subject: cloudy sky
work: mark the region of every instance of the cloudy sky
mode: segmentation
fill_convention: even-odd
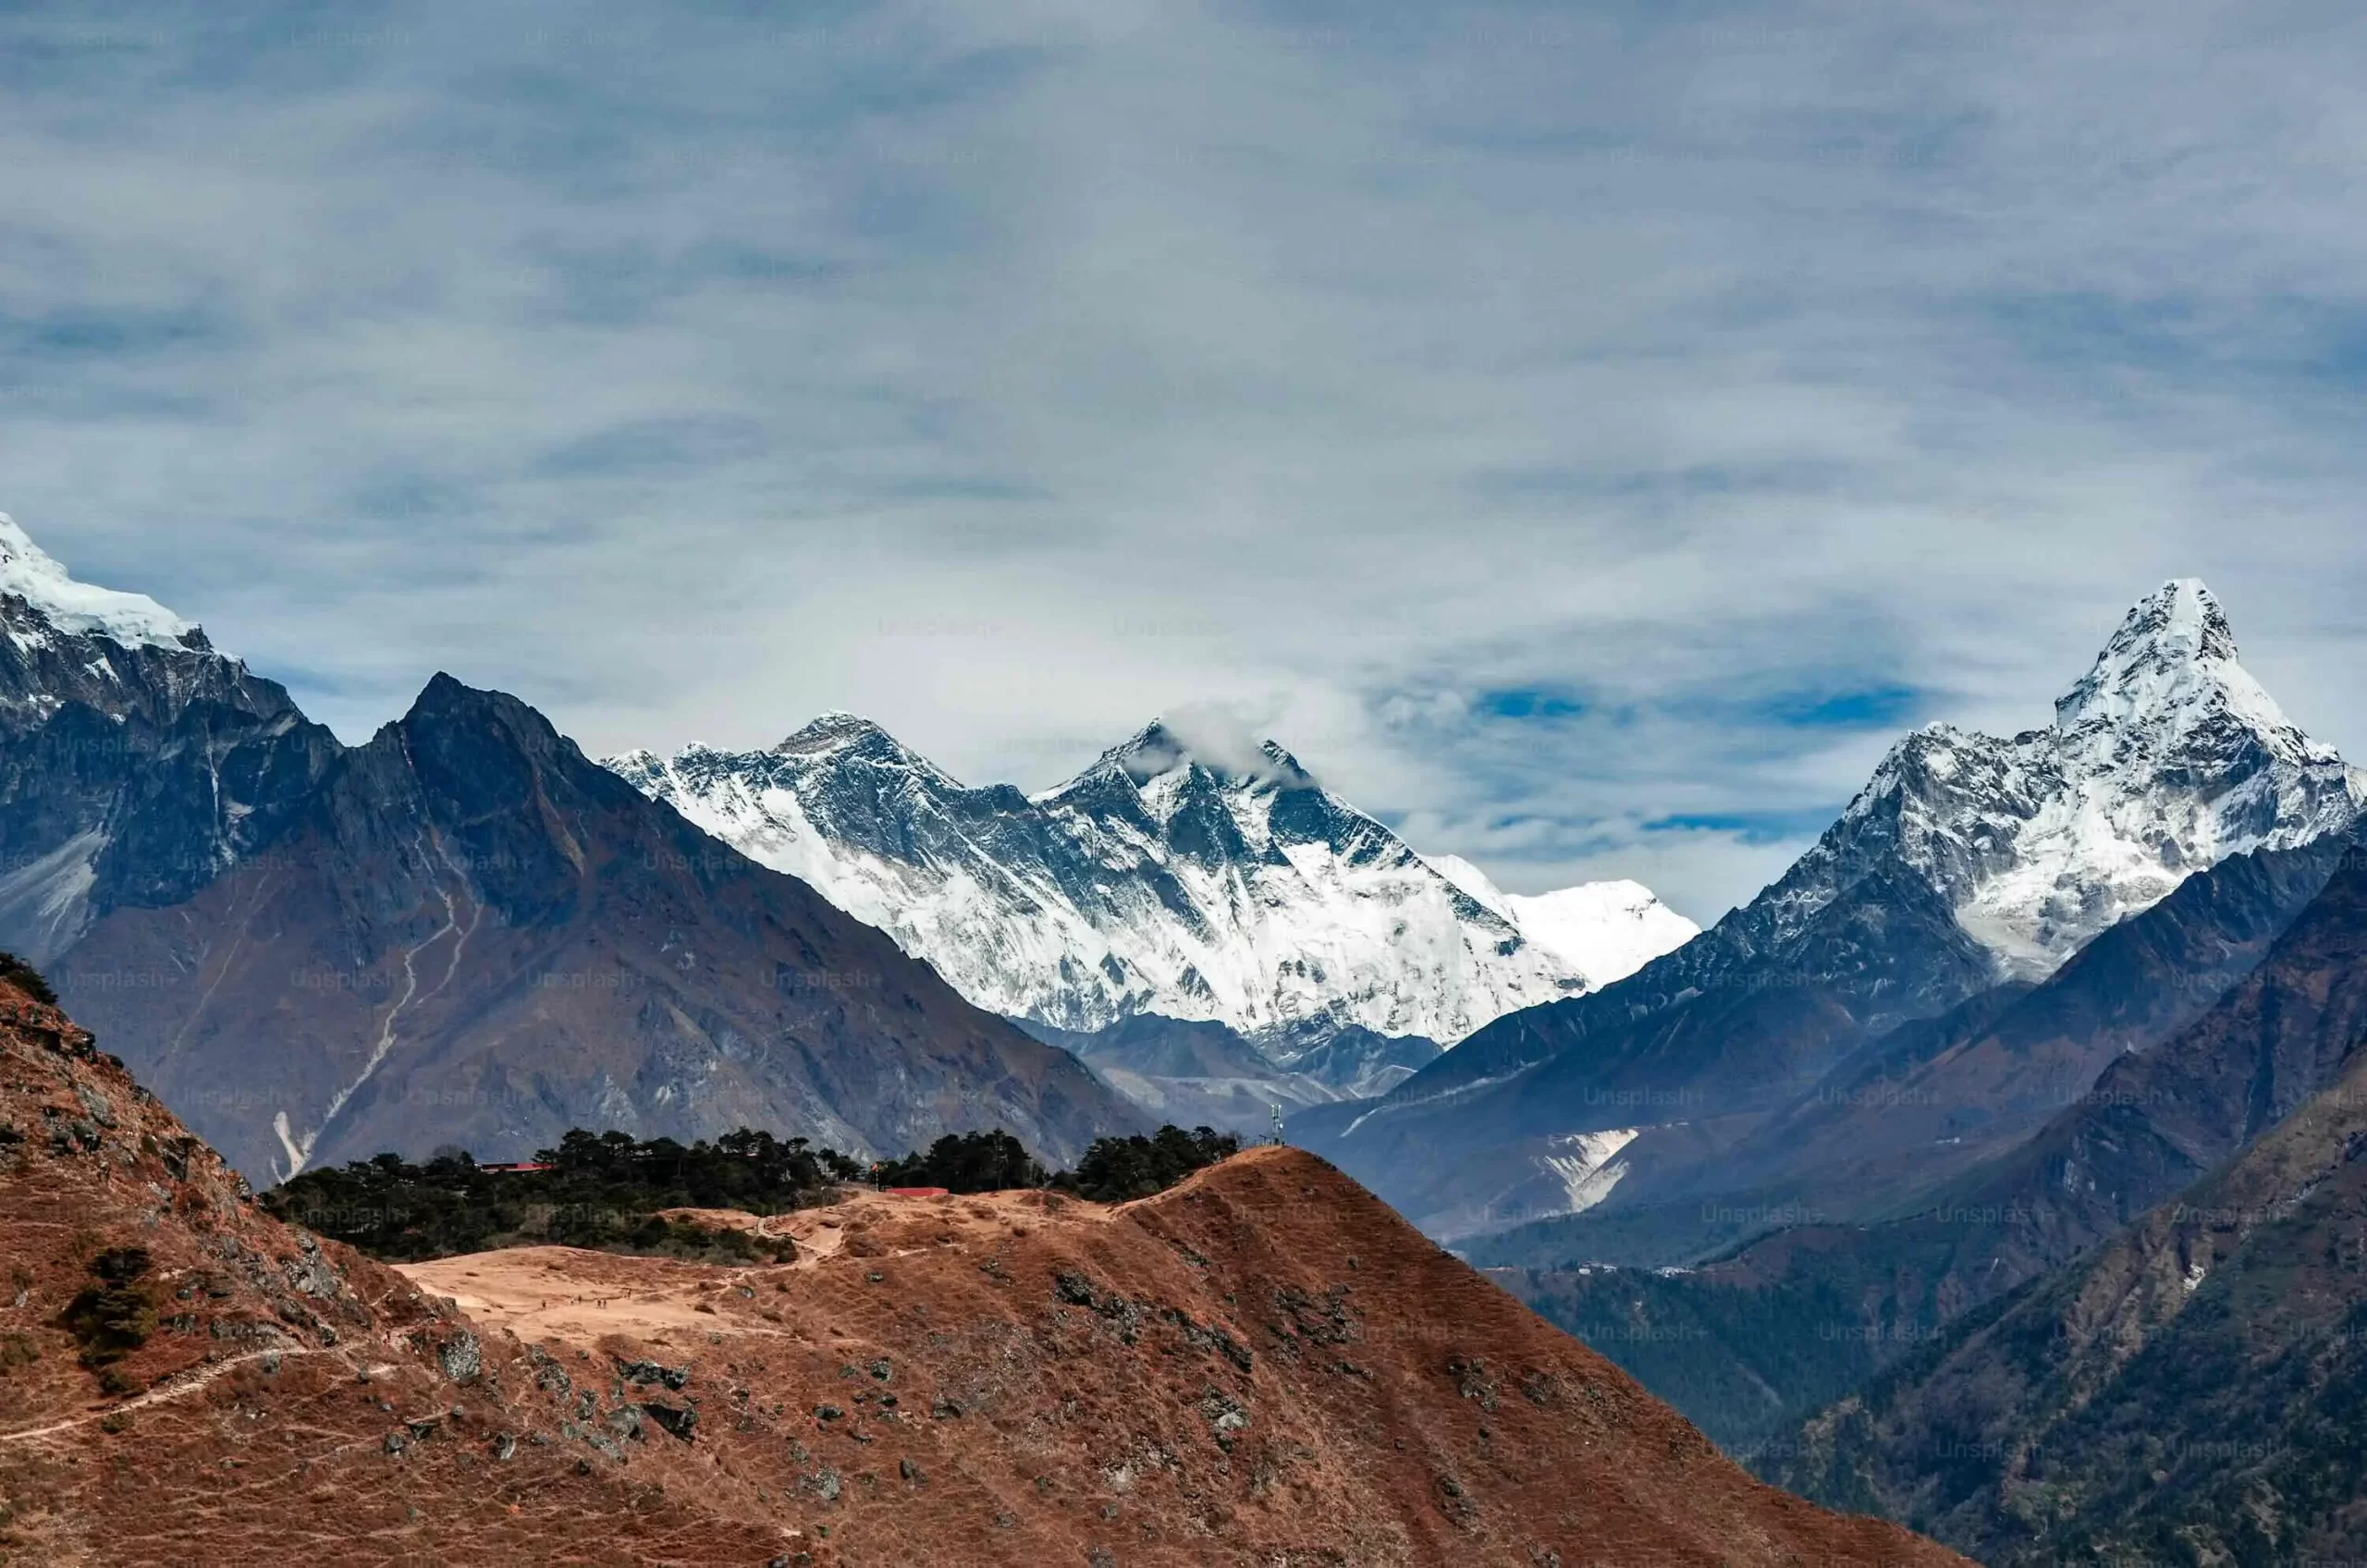
[[[435,668],[524,695],[591,749],[770,741],[827,707],[864,711],[963,778],[1048,785],[1158,712],[1270,732],[1354,802],[1526,891],[1596,876],[1637,876],[1705,921],[1759,887],[1832,816],[1896,731],[1936,717],[2008,730],[2041,723],[2129,603],[2166,575],[2201,574],[2227,604],[2253,669],[2312,730],[2367,756],[2367,24],[2352,5],[1427,6],[951,0],[938,5],[190,6],[0,20],[0,506],[86,579],[149,592],[196,619],[350,739],[398,715]]]

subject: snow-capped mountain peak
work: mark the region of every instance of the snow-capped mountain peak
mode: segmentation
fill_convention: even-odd
[[[93,586],[75,580],[64,566],[41,548],[12,518],[0,513],[0,596],[20,597],[57,631],[71,635],[100,635],[126,647],[147,645],[179,651],[205,646],[198,628],[146,595]],[[31,628],[10,628],[20,640],[34,633]]]
[[[1526,939],[1571,962],[1595,988],[1610,986],[1656,958],[1685,945],[1700,932],[1698,925],[1666,906],[1648,887],[1629,879],[1613,879],[1576,885],[1538,895],[1508,894],[1469,860],[1449,853],[1424,856],[1430,865],[1475,900],[1518,928]]]
[[[2131,608],[2088,671],[2056,702],[2054,724],[2005,740],[1945,725],[1927,726],[1895,745],[1834,829],[1786,879],[1785,896],[1805,914],[1839,891],[1846,866],[1892,851],[1950,899],[1959,924],[2013,974],[2041,978],[2108,925],[2151,906],[2189,875],[2232,854],[2294,846],[2348,827],[2367,802],[2367,778],[2298,728],[2240,663],[2228,618],[2201,581],[2167,582]]]
[[[1044,793],[1040,798],[1050,799],[1109,770],[1122,774],[1138,788],[1176,774],[1196,772],[1218,788],[1239,788],[1267,785],[1282,788],[1311,788],[1316,782],[1296,759],[1271,739],[1253,741],[1199,733],[1186,735],[1164,718],[1155,718],[1124,742],[1107,751],[1076,778]]]
[[[1140,1012],[1220,1022],[1248,1036],[1306,1044],[1343,1027],[1450,1043],[1503,1012],[1587,989],[1589,962],[1613,968],[1625,953],[1592,961],[1526,936],[1499,892],[1478,898],[1410,850],[1385,827],[1329,792],[1282,747],[1155,720],[1060,786],[1029,798],[1010,786],[967,789],[865,720],[832,714],[769,752],[736,756],[696,747],[668,759],[640,752],[610,760],[612,769],[754,858],[806,880],[841,908],[884,929],[979,1006],[1064,1030],[1098,1031]],[[1691,933],[1661,924],[1653,931],[1671,944]]]
[[[1685,945],[1699,933],[1699,926],[1662,901],[1648,887],[1626,878],[1580,884],[1536,896],[1506,895],[1514,920],[1528,939],[1576,962],[1598,988],[1625,977],[1654,959]]]
[[[2199,578],[2170,579],[2133,606],[2074,693],[2167,672],[2201,660],[2234,661],[2238,655],[2232,627],[2218,599]]]
[[[852,713],[834,711],[820,716],[774,746],[770,754],[806,767],[824,766],[852,766],[859,764],[884,779],[902,775],[930,790],[959,790],[963,788],[960,781],[906,746],[878,724]],[[705,750],[705,754],[727,765],[731,753]]]
[[[890,747],[902,750],[884,729],[861,716],[840,710],[833,710],[821,715],[778,743],[772,750],[781,753],[815,754],[841,750],[852,746],[885,742]]]
[[[10,801],[0,869],[0,946],[41,962],[69,947],[102,912],[126,900],[157,905],[193,890],[267,837],[337,751],[334,736],[306,721],[284,691],[212,647],[200,629],[147,596],[80,582],[11,520],[0,515],[0,746],[10,758]],[[181,790],[155,787],[163,768],[202,783]]]
[[[2097,754],[2091,760],[2106,766],[2127,746],[2180,744],[2198,729],[2228,723],[2251,731],[2274,751],[2295,761],[2324,762],[2336,758],[2332,749],[2307,738],[2241,664],[2232,629],[2218,601],[2199,579],[2172,580],[2132,608],[2087,674],[2055,703],[2055,730],[2078,750]]]

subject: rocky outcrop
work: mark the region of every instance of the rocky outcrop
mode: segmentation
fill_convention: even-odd
[[[212,647],[202,631],[145,600],[76,584],[0,515],[0,947],[43,964],[69,949],[93,921],[117,906],[155,907],[177,902],[277,835],[338,752],[334,736],[303,717],[283,689]]]

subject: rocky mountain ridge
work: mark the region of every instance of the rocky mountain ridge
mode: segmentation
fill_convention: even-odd
[[[2112,1561],[2180,1546],[2208,1561],[2341,1561],[2367,1544],[2359,1512],[2362,1418],[2367,1418],[2367,864],[2353,853],[2258,968],[2193,1027],[2155,1051],[2116,1061],[2092,1096],[1966,1194],[1983,1209],[2017,1194],[1993,1250],[2022,1267],[2068,1260],[1953,1325],[1858,1392],[1816,1415],[1769,1455],[1768,1469],[1820,1495],[1919,1519],[1991,1562]]]
[[[1504,1011],[1598,986],[1692,936],[1694,928],[1634,883],[1527,900],[1504,895],[1466,862],[1418,856],[1385,827],[1348,805],[1269,740],[1246,762],[1200,745],[1157,721],[1063,784],[1029,797],[1012,786],[967,788],[865,719],[828,714],[767,751],[734,754],[694,745],[666,758],[645,751],[607,759],[619,775],[759,861],[808,881],[850,913],[888,931],[979,1007],[1073,1034],[1092,1034],[1142,1014],[1220,1023],[1285,1059],[1346,1027],[1448,1046]]]
[[[235,864],[178,906],[117,910],[97,923],[57,969],[59,991],[245,1170],[285,1177],[313,1162],[463,1141],[495,1158],[521,1158],[577,1124],[687,1138],[763,1124],[857,1153],[899,1154],[948,1132],[1007,1126],[1053,1158],[1070,1158],[1096,1135],[1139,1127],[1137,1115],[1072,1058],[962,1002],[932,972],[794,880],[754,864],[597,766],[524,703],[438,676],[403,718],[338,758],[264,857]]]
[[[438,676],[405,717],[352,749],[304,718],[288,697],[152,600],[82,584],[7,522],[0,525],[0,936],[50,964],[58,986],[252,1176],[293,1172],[315,1158],[427,1150],[459,1133],[492,1153],[526,1153],[579,1121],[690,1137],[758,1122],[883,1156],[1000,1122],[1059,1158],[1102,1133],[1140,1128],[1138,1114],[1071,1058],[961,1002],[932,972],[794,881],[755,864],[595,766],[526,704]]]
[[[2053,1121],[2101,1093],[2100,1077],[2177,1037],[2247,978],[2355,851],[2351,838],[2339,835],[2295,849],[2235,855],[2189,878],[2161,902],[2107,930],[2040,984],[2002,984],[1940,1015],[1904,1025],[1867,1047],[1795,1102],[1748,1126],[1712,1161],[1638,1171],[1661,1211],[1613,1205],[1498,1233],[1473,1246],[1475,1258],[1528,1264],[1574,1257],[1637,1265],[1689,1264],[1740,1239],[1733,1227],[1703,1222],[1687,1234],[1680,1218],[1770,1210],[1816,1217],[1806,1223],[1840,1228],[1911,1212],[1926,1202],[1975,1201],[1953,1186],[1976,1169],[2024,1145]],[[1984,1263],[1981,1297],[2024,1279],[2027,1270],[1995,1270]],[[1660,1251],[1629,1252],[1625,1244],[1650,1222],[1664,1244]],[[1877,1223],[1851,1232],[1850,1249],[1886,1232]],[[1661,1152],[1644,1141],[1630,1153],[1652,1159]]]
[[[2057,704],[2054,726],[2005,741],[1935,725],[1901,740],[1832,827],[1775,884],[1693,941],[1604,990],[1506,1015],[1368,1107],[1315,1107],[1293,1119],[1294,1138],[1338,1160],[1437,1234],[1464,1235],[1644,1195],[1627,1178],[1657,1143],[1677,1161],[1711,1159],[1893,1029],[1944,1012],[1999,985],[2041,979],[2111,923],[2148,908],[2193,873],[2240,852],[2296,848],[2348,829],[2367,797],[2367,778],[2294,727],[2239,664],[2224,613],[2201,582],[2170,582],[2133,607],[2084,677]]]
[[[1725,1187],[1672,1188],[1662,1212],[1591,1213],[1480,1238],[1469,1256],[1550,1318],[1597,1344],[1736,1453],[1782,1456],[1801,1416],[1871,1381],[1968,1316],[2094,1247],[2230,1155],[2324,1084],[2326,1071],[2293,1044],[2327,1017],[2342,1035],[2344,1010],[2322,1011],[2357,935],[2357,846],[2346,839],[2229,858],[2091,943],[2037,988],[2006,987],[1887,1040],[1859,1073],[1834,1078],[1797,1116],[1771,1121],[1725,1157]],[[1717,1251],[1701,1240],[1683,1268],[1656,1268],[1658,1255],[1619,1256],[1649,1219],[1665,1235],[1711,1216],[1746,1224],[1741,1244]],[[2274,1047],[2255,1045],[2265,1020],[2290,1037]],[[1798,1153],[1780,1164],[1767,1157],[1785,1144]]]

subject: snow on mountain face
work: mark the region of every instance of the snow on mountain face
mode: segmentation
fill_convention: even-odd
[[[1953,901],[1961,926],[1995,955],[2008,974],[2042,978],[2101,930],[2157,902],[2188,876],[2236,852],[2294,847],[2349,826],[2367,801],[2367,776],[2300,730],[2241,665],[2224,611],[2200,581],[2173,580],[2134,606],[2088,673],[2057,703],[2054,724],[2005,741],[1938,724],[1902,740],[1846,814],[1841,826],[1895,840],[1897,852]],[[1833,835],[1811,855],[1833,853]]]
[[[1457,855],[1426,855],[1432,867],[1486,907],[1514,924],[1527,940],[1566,960],[1597,989],[1626,976],[1652,960],[1683,946],[1699,933],[1699,926],[1665,905],[1650,888],[1631,880],[1621,879],[1585,884],[1534,896],[1506,894],[1471,863]]]
[[[1506,895],[1515,920],[1528,939],[1570,959],[1598,988],[1625,977],[1651,961],[1689,942],[1700,930],[1695,923],[1666,906],[1650,888],[1631,880],[1621,879],[1580,885],[1536,896]]]
[[[1452,854],[1429,854],[1422,857],[1441,875],[1490,911],[1510,919],[1511,912],[1508,897],[1479,867],[1463,857]]]
[[[197,628],[145,595],[96,587],[75,581],[61,564],[43,551],[9,516],[0,513],[0,596],[22,597],[51,626],[70,635],[98,634],[127,647],[147,645],[180,651]],[[37,631],[11,624],[8,633],[21,643]]]
[[[609,760],[617,773],[753,858],[799,877],[933,965],[975,1005],[1063,1029],[1095,1031],[1139,1012],[1219,1021],[1254,1038],[1306,1041],[1347,1025],[1451,1043],[1502,1013],[1588,989],[1584,964],[1526,935],[1494,892],[1470,893],[1379,825],[1321,788],[1278,745],[1218,763],[1156,722],[1064,784],[1031,798],[1008,786],[967,789],[865,720],[834,713],[767,752],[735,754],[693,746],[668,759],[643,751]]]

